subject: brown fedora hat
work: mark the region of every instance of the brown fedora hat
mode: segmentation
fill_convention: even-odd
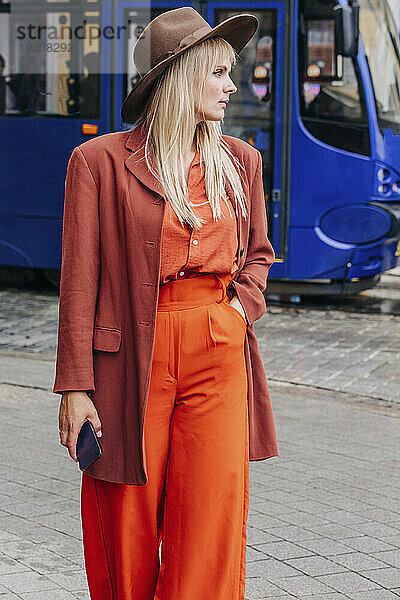
[[[124,101],[121,110],[121,118],[127,122],[134,122],[140,115],[150,95],[152,83],[173,60],[189,48],[200,42],[213,37],[221,37],[230,43],[238,54],[249,41],[257,30],[258,20],[254,15],[248,14],[236,15],[225,20],[213,29],[207,22],[193,7],[181,7],[161,14],[151,21],[142,32],[136,41],[133,52],[133,61],[141,78],[132,89]]]

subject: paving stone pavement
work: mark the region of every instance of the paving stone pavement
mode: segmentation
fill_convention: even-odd
[[[346,597],[355,600],[386,600],[400,598],[400,448],[398,367],[400,354],[399,317],[271,307],[255,327],[268,378],[278,432],[280,456],[250,464],[251,492],[248,525],[246,595],[247,600],[298,598],[306,600],[335,600]],[[57,294],[0,290],[0,532],[0,600],[64,600],[89,598],[84,570],[80,514],[80,471],[58,439],[58,416],[59,396],[52,394],[57,318]]]
[[[257,327],[260,347],[264,353],[267,371],[271,379],[355,394],[360,394],[379,399],[400,403],[400,336],[399,317],[391,315],[377,315],[331,311],[306,310],[295,308],[270,307]]]

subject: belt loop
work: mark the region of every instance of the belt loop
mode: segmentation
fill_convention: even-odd
[[[221,285],[222,289],[222,296],[218,302],[222,302],[225,298],[227,294],[227,291],[226,291],[228,283],[226,280],[227,280],[228,275],[226,274],[215,273],[215,275],[219,281]]]

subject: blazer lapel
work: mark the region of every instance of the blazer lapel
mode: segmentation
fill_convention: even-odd
[[[161,184],[148,168],[145,157],[145,147],[147,130],[144,123],[132,130],[125,144],[125,148],[133,152],[126,158],[124,162],[129,171],[146,186],[165,199],[164,191]],[[154,153],[150,142],[147,149],[147,156],[151,166],[155,171]]]

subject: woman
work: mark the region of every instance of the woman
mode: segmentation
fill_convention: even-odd
[[[246,527],[248,511],[248,462],[278,455],[277,439],[267,383],[252,324],[266,311],[263,293],[274,252],[268,240],[260,152],[241,140],[221,134],[220,125],[229,96],[237,91],[229,75],[236,56],[254,34],[258,21],[251,15],[236,15],[212,29],[194,9],[186,7],[162,13],[143,30],[134,47],[134,61],[142,77],[122,104],[122,118],[137,125],[132,131],[112,133],[85,142],[74,150],[69,162],[66,183],[56,376],[53,392],[62,393],[59,418],[61,442],[76,461],[76,439],[82,423],[88,418],[101,436],[103,454],[82,474],[81,509],[86,573],[93,600],[244,600],[245,583]]]

